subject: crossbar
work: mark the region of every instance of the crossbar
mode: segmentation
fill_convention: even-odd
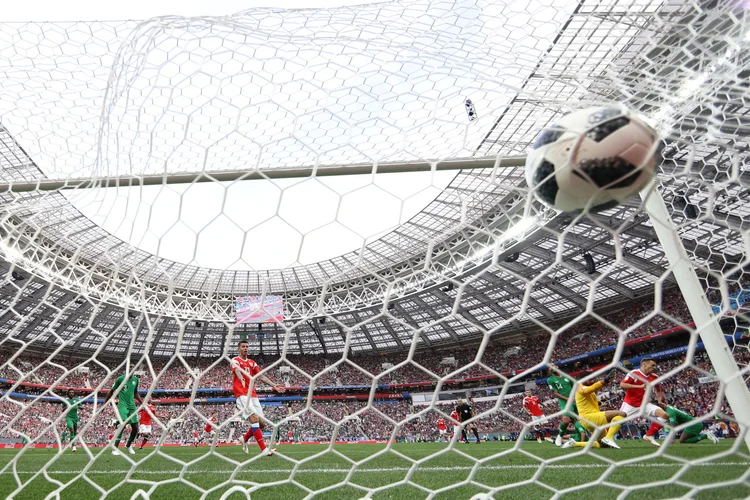
[[[0,192],[16,192],[49,191],[75,189],[89,189],[140,186],[185,184],[211,182],[229,182],[249,180],[326,177],[331,176],[362,175],[393,173],[509,168],[524,166],[526,156],[515,156],[509,157],[491,156],[493,157],[470,158],[430,161],[392,162],[350,165],[338,165],[263,169],[209,172],[180,173],[153,175],[135,175],[66,179],[45,179],[18,182],[0,183]]]

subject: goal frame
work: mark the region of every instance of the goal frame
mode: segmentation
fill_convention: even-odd
[[[0,184],[0,192],[21,192],[151,185],[166,185],[249,180],[317,177],[458,170],[469,169],[493,169],[521,167],[525,164],[526,156],[489,156],[435,161],[391,162],[344,166],[338,165],[233,171],[188,173],[180,174],[107,177],[88,179],[45,180]],[[702,290],[699,279],[670,216],[662,196],[655,184],[641,192],[643,202],[672,271],[706,349],[717,376],[724,386],[724,394],[742,431],[746,445],[750,448],[750,393],[741,376],[741,372],[726,342],[722,331]]]
[[[489,156],[484,157],[402,162],[375,162],[367,164],[341,165],[325,165],[208,172],[200,172],[167,174],[108,176],[99,177],[25,181],[21,182],[0,183],[0,192],[13,192],[50,191],[76,189],[88,189],[156,185],[171,185],[216,182],[230,182],[248,180],[265,180],[378,174],[469,170],[478,169],[494,169],[520,167],[525,164],[526,156]]]
[[[700,336],[718,379],[723,386],[719,391],[719,396],[723,392],[733,412],[747,446],[750,447],[750,393],[741,376],[741,372],[728,346],[717,320],[705,295],[694,267],[691,263],[686,250],[672,221],[661,193],[654,186],[641,192],[645,210],[649,216],[657,236],[667,258],[676,281],[696,326],[696,331]]]
[[[104,177],[89,179],[41,180],[25,182],[0,183],[0,192],[22,192],[101,188],[127,186],[164,185],[251,180],[317,177],[460,170],[467,169],[488,169],[513,168],[525,165],[526,156],[498,156],[428,161],[392,162],[352,165],[313,166],[243,171],[202,172],[158,175]],[[733,411],[742,431],[746,445],[750,448],[750,393],[741,376],[741,372],[725,340],[718,322],[713,317],[712,309],[701,289],[700,281],[670,216],[663,198],[654,184],[641,192],[642,200],[675,278],[713,365],[717,376],[725,387],[724,394]]]

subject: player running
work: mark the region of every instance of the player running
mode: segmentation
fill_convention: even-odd
[[[549,368],[551,375],[547,380],[547,384],[552,392],[558,399],[558,403],[560,410],[564,412],[558,430],[558,434],[555,440],[555,446],[562,446],[562,436],[568,433],[569,424],[573,424],[575,431],[571,434],[571,438],[578,442],[582,441],[582,437],[586,431],[577,419],[577,415],[578,411],[575,402],[575,394],[572,398],[570,410],[566,410],[568,402],[571,398],[571,393],[576,382],[565,374],[555,365],[551,365]]]
[[[265,418],[253,382],[253,377],[257,376],[260,381],[269,385],[277,392],[281,393],[285,392],[285,388],[277,384],[264,375],[260,375],[260,367],[252,360],[248,358],[249,343],[245,340],[241,340],[238,345],[239,355],[231,360],[231,366],[233,377],[233,389],[237,407],[240,412],[241,418],[249,420],[251,427],[243,437],[242,442],[243,453],[248,453],[248,441],[253,435],[264,456],[271,456],[278,450],[266,447],[261,429],[265,427]]]
[[[596,393],[605,386],[601,381],[594,382],[593,378],[582,382],[575,395],[578,412],[583,426],[592,433],[592,440],[600,442],[604,445],[615,449],[621,449],[615,442],[615,437],[621,426],[614,423],[624,419],[626,415],[624,411],[601,411]],[[570,439],[563,447],[578,446],[584,446],[587,444]],[[616,376],[616,371],[612,370],[605,378],[605,382],[611,382]],[[606,427],[611,423],[605,437],[597,438],[601,433],[601,429]],[[590,376],[593,372],[589,370],[582,372],[583,377]]]
[[[686,443],[690,444],[697,443],[708,438],[714,444],[718,444],[720,439],[711,431],[703,433],[703,423],[699,421],[690,425],[683,429],[680,438],[680,443]],[[696,419],[690,415],[672,406],[661,403],[659,406],[667,413],[669,422],[673,426],[694,422]]]
[[[468,403],[461,399],[457,399],[457,403],[456,412],[457,412],[461,423],[465,423],[475,416],[472,407]],[[475,423],[467,423],[464,428],[461,429],[463,439],[465,443],[469,443],[465,428],[468,427],[476,437],[478,445],[480,443],[480,439],[477,428]]]
[[[450,420],[452,424],[453,428],[453,431],[450,437],[451,442],[452,441],[455,434],[456,435],[459,431],[459,416],[458,412],[454,409],[451,413],[450,416]]]
[[[120,386],[122,386],[118,396],[117,410],[119,419],[123,426],[116,438],[112,455],[120,456],[118,449],[125,426],[130,424],[131,430],[126,446],[130,454],[134,455],[135,452],[131,445],[135,440],[138,434],[138,419],[136,402],[143,403],[138,391],[139,380],[134,374],[130,376],[124,375],[119,376],[115,381],[110,391],[105,398],[104,405],[110,400]]]
[[[441,440],[441,442],[445,436],[446,438],[447,431],[447,427],[444,418],[441,418],[437,419],[436,424],[439,434]]]
[[[527,390],[523,399],[522,407],[525,412],[531,416],[531,420],[533,424],[533,433],[536,437],[538,443],[542,443],[542,438],[547,441],[554,444],[556,442],[551,438],[546,436],[544,432],[541,428],[541,423],[544,419],[544,414],[541,408],[539,398],[533,394],[531,390]]]
[[[155,407],[151,404],[147,404],[140,412],[139,425],[139,432],[142,437],[142,441],[139,447],[139,451],[143,449],[152,433],[152,418],[156,417]]]
[[[75,392],[73,389],[69,389],[67,393],[68,398],[64,402],[67,408],[66,417],[66,425],[68,441],[69,445],[71,446],[72,452],[76,452],[76,447],[74,443],[77,433],[79,420],[78,413],[78,409],[81,403],[81,399],[75,396]],[[63,444],[65,444],[65,437],[63,437]]]
[[[625,397],[620,409],[625,412],[628,417],[639,414],[643,401],[647,385],[651,385],[659,377],[655,374],[657,362],[650,358],[643,358],[640,363],[640,369],[633,370],[620,382],[620,387],[625,390]],[[658,418],[665,422],[669,419],[667,413],[655,404],[646,401],[645,410],[645,416]],[[652,422],[650,427],[642,439],[655,446],[660,446],[654,437],[662,427],[658,422]],[[659,404],[665,404],[663,392],[659,384],[654,384],[654,390]]]
[[[213,426],[215,425],[217,421],[216,417],[216,413],[212,413],[212,414],[205,426],[204,426],[202,435],[201,436],[199,442],[203,442],[204,439],[209,439],[207,440],[212,441],[214,434],[215,436],[215,431]]]

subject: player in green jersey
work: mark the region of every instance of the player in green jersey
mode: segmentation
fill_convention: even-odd
[[[130,454],[135,454],[132,444],[139,433],[136,401],[142,404],[142,399],[138,392],[139,379],[134,374],[129,376],[126,374],[118,377],[106,397],[104,405],[110,400],[118,388],[122,387],[118,395],[117,409],[120,421],[125,425],[130,425],[131,431],[126,446]],[[116,439],[114,445],[113,455],[120,455],[118,449],[124,429],[124,425]]]
[[[696,422],[683,429],[680,438],[680,443],[689,443],[687,444],[697,443],[708,438],[714,445],[719,443],[718,437],[710,431],[703,433],[703,423],[697,420],[690,415],[672,406],[663,403],[658,405],[668,414],[670,426],[676,426],[692,422]]]
[[[75,392],[73,389],[69,389],[67,393],[68,398],[64,402],[67,408],[66,419],[67,436],[69,440],[68,442],[71,446],[72,452],[76,452],[76,447],[74,443],[77,434],[79,418],[78,415],[78,408],[81,403],[81,399],[75,396]],[[63,443],[64,445],[66,440],[63,436]]]
[[[582,435],[585,435],[585,430],[577,419],[577,409],[574,398],[572,402],[570,410],[566,410],[567,404],[574,387],[575,381],[564,373],[555,365],[552,365],[548,368],[552,375],[547,379],[547,383],[552,393],[557,397],[560,410],[565,412],[562,417],[555,443],[556,446],[562,446],[562,436],[568,433],[568,427],[572,423],[575,430],[570,436],[577,442],[582,442]]]

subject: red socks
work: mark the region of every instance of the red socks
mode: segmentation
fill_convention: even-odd
[[[256,442],[262,451],[266,449],[266,447],[263,436],[262,431],[258,425],[258,427],[254,427],[250,426],[252,427],[245,433],[243,437],[245,442],[249,441],[251,436],[255,438]]]
[[[650,427],[646,434],[646,436],[653,436],[657,434],[658,432],[662,427],[661,425],[655,422],[653,422]]]
[[[262,451],[266,449],[266,444],[265,446],[264,440],[261,429],[258,427],[259,428],[255,428],[253,434],[257,443],[261,450]]]

